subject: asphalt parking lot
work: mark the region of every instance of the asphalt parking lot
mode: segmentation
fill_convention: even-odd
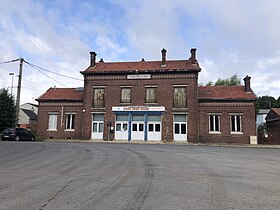
[[[189,145],[148,144],[121,144],[70,142],[54,142],[0,142],[0,209],[135,209],[279,209],[280,203],[280,149],[272,148],[228,147],[220,147]]]

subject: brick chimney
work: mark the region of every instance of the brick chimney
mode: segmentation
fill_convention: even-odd
[[[162,55],[162,59],[161,66],[166,66],[166,54],[167,50],[163,48],[161,51]]]
[[[94,67],[96,64],[96,55],[98,55],[94,52],[90,52],[90,67]]]
[[[189,60],[191,61],[191,64],[196,64],[197,63],[196,56],[196,50],[197,49],[193,48],[190,50],[191,56]]]
[[[243,80],[244,80],[245,86],[245,91],[247,92],[251,92],[250,81],[251,77],[247,75]]]

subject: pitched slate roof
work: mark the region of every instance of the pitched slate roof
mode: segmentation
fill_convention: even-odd
[[[31,110],[25,109],[21,109],[29,118],[31,120],[37,120],[37,114]]]
[[[253,91],[249,92],[246,92],[245,90],[245,86],[200,86],[199,88],[198,86],[199,94],[199,99],[224,100],[256,100],[257,97],[256,96]]]
[[[198,63],[193,64],[192,65],[191,60],[168,60],[170,61],[166,61],[166,65],[162,66],[160,61],[151,61],[129,62],[102,62],[96,63],[96,65],[92,67],[91,66],[86,69],[86,70],[81,72],[82,74],[93,73],[108,73],[129,72],[136,72],[134,71],[145,72],[159,71],[161,72],[173,70],[197,71],[200,71],[200,67],[199,67]]]
[[[41,101],[51,101],[49,100],[58,101],[82,101],[83,99],[83,89],[81,88],[49,88],[46,92],[37,99],[36,100],[40,102]]]

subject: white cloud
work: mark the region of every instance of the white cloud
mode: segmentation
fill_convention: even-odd
[[[280,95],[279,79],[280,59],[279,51],[280,45],[280,14],[278,10],[280,6],[280,2],[276,0],[234,0],[220,1],[214,0],[206,1],[176,0],[170,1],[166,0],[158,1],[143,0],[139,1],[106,0],[100,1],[81,1],[77,2],[72,0],[64,1],[45,1],[23,0],[14,1],[2,0],[0,6],[0,62],[21,57],[30,62],[50,70],[78,78],[82,78],[79,72],[87,67],[89,62],[89,51],[96,51],[99,57],[107,61],[116,61],[139,60],[143,57],[147,60],[155,60],[161,58],[160,52],[163,47],[167,49],[167,59],[185,59],[189,57],[189,50],[193,47],[197,48],[197,56],[202,68],[199,78],[204,83],[237,74],[241,79],[248,74],[252,76],[252,86],[258,95],[272,95],[276,97]],[[31,101],[42,93],[41,89],[46,90],[49,86],[60,85],[24,64],[24,76],[27,81],[23,81],[23,101]],[[0,81],[1,86],[10,86],[11,80],[9,72],[17,72],[18,63],[0,65],[1,76]],[[83,85],[82,82],[67,79],[48,73],[48,75],[70,87]]]
[[[270,68],[276,65],[278,65],[279,67],[280,63],[280,56],[276,56],[278,57],[267,58],[269,59],[263,59],[256,61],[256,67],[260,69],[265,69]]]

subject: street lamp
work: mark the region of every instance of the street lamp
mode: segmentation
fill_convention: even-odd
[[[12,82],[11,91],[11,95],[13,95],[13,79],[15,74],[13,73],[9,73],[10,76],[12,76]]]

